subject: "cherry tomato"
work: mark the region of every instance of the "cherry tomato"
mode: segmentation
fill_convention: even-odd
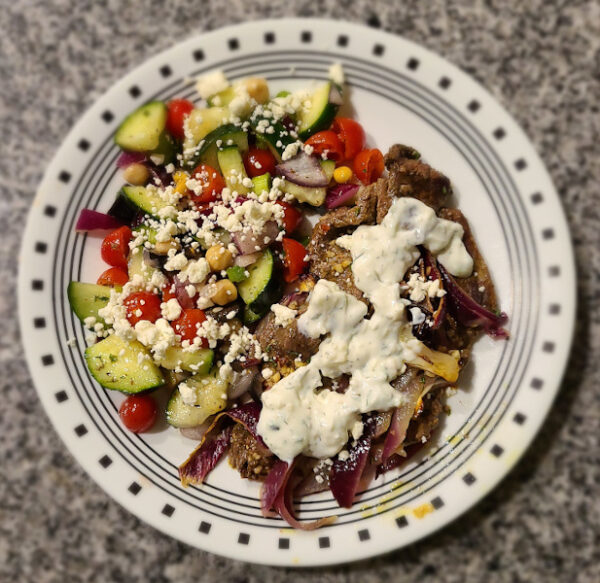
[[[108,234],[102,243],[101,250],[102,259],[108,264],[115,267],[119,267],[126,270],[127,268],[127,259],[129,251],[129,242],[132,236],[131,229],[127,226],[122,226]]]
[[[337,162],[344,159],[344,146],[337,134],[330,130],[326,130],[324,131],[318,132],[306,140],[305,144],[314,147],[314,154],[321,155],[326,154],[327,159],[336,161]]]
[[[182,314],[178,319],[174,321],[173,326],[176,334],[180,335],[182,341],[187,340],[192,343],[197,334],[198,327],[207,319],[202,309],[194,308],[183,310]],[[204,337],[202,340],[202,347],[208,347],[208,341]]]
[[[128,296],[122,301],[126,309],[126,318],[133,327],[138,322],[142,320],[147,320],[153,323],[161,317],[161,301],[159,296],[149,292],[134,292]]]
[[[267,173],[273,174],[275,170],[276,161],[273,155],[269,150],[256,148],[251,148],[244,157],[244,167],[249,177],[255,177]]]
[[[178,140],[183,141],[184,137],[184,125],[185,117],[189,115],[194,108],[193,103],[185,99],[174,99],[167,104],[167,114],[166,129],[172,136]]]
[[[202,191],[199,195],[192,193],[191,198],[198,204],[203,204],[216,201],[218,196],[226,185],[222,175],[212,167],[206,164],[201,164],[192,171],[191,178],[198,180],[202,183]]]
[[[362,150],[355,158],[353,163],[355,175],[364,184],[370,184],[377,180],[383,172],[385,167],[384,162],[384,158],[380,150],[376,149]]]
[[[365,134],[361,124],[352,119],[340,117],[334,119],[331,130],[337,134],[344,147],[344,159],[348,160],[352,159],[363,149],[365,141]]]
[[[295,281],[305,270],[308,264],[305,260],[306,254],[306,248],[299,242],[289,238],[283,238],[282,242],[284,254],[284,280],[289,283]]]
[[[117,267],[111,267],[104,271],[99,277],[96,283],[99,285],[115,287],[113,286],[123,286],[129,281],[129,277],[127,271],[121,268]]]
[[[177,299],[173,282],[170,278],[165,285],[161,288],[162,301],[165,302],[169,301],[171,299]]]
[[[124,425],[131,431],[135,433],[139,433],[147,431],[154,425],[157,415],[157,407],[153,398],[148,395],[131,395],[126,398],[121,405],[119,409],[119,415]]]
[[[284,211],[284,215],[283,220],[284,225],[285,233],[289,235],[296,229],[302,218],[302,214],[299,210],[289,203],[279,200],[275,203],[283,207]]]

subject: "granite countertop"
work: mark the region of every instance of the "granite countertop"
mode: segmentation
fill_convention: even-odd
[[[0,581],[120,581],[142,579],[157,582],[181,580],[255,582],[310,580],[319,582],[400,580],[408,582],[533,581],[600,582],[600,447],[600,375],[595,365],[600,358],[600,198],[598,186],[600,179],[600,2],[594,1],[493,0],[482,2],[342,0],[192,2],[176,0],[166,10],[162,1],[126,3],[121,1],[13,0],[0,10],[0,127],[5,140],[0,159],[0,229],[4,243],[0,261],[0,358],[2,362],[0,424]],[[203,553],[171,539],[139,521],[113,501],[83,472],[61,443],[39,404],[23,358],[16,319],[15,274],[22,226],[44,168],[74,122],[92,102],[126,72],[160,50],[195,33],[243,20],[291,15],[331,17],[369,23],[406,36],[447,57],[482,82],[522,124],[548,166],[563,201],[572,230],[579,271],[579,304],[576,344],[558,400],[536,441],[518,465],[493,493],[459,520],[427,539],[390,555],[345,567],[298,571],[252,566]]]

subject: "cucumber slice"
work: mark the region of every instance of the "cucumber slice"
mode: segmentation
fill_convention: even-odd
[[[95,317],[98,321],[102,321],[98,316],[98,311],[102,308],[106,306],[110,298],[111,287],[106,286],[102,286],[94,284],[71,281],[68,286],[67,291],[68,300],[73,311],[82,323],[87,317]]]
[[[217,151],[217,155],[219,166],[225,180],[227,187],[239,194],[246,194],[250,191],[243,183],[244,179],[248,178],[243,162],[242,157],[237,146],[229,146]]]
[[[228,383],[219,376],[218,371],[214,370],[208,375],[204,374],[197,374],[184,381],[188,391],[192,389],[196,394],[196,405],[190,405],[184,402],[179,388],[175,389],[167,405],[166,416],[168,423],[175,427],[181,428],[198,426],[205,422],[207,418],[224,409],[227,403],[227,397]]]
[[[150,154],[152,159],[158,164],[166,165],[175,161],[178,150],[178,146],[174,139],[165,131],[160,135],[158,146]]]
[[[272,253],[269,249],[265,249],[259,259],[253,264],[247,268],[249,274],[248,278],[238,284],[238,292],[245,304],[249,307],[251,311],[262,317],[273,303],[277,302],[281,297],[282,289],[282,282],[276,275],[274,271],[274,258]]]
[[[143,257],[143,247],[138,247],[139,251],[136,253],[130,252],[128,259],[128,271],[129,279],[132,280],[136,276],[140,276],[147,284],[151,281],[155,273],[160,271],[158,268],[151,267],[144,262]]]
[[[323,204],[327,193],[327,187],[306,187],[297,185],[288,181],[284,181],[284,183],[281,187],[282,191],[293,196],[300,202],[307,203],[313,206],[319,206]],[[331,181],[335,167],[335,161],[323,160],[325,161],[321,161],[321,165],[330,182]]]
[[[253,116],[250,121],[251,126],[256,136],[258,146],[261,147],[265,146],[269,148],[279,163],[284,150],[287,146],[297,141],[297,139],[292,137],[289,132],[281,122],[274,122],[272,119],[259,116]],[[273,132],[268,134],[260,124],[265,120],[269,126],[273,128]]]
[[[262,192],[269,192],[271,188],[271,178],[270,173],[266,173],[252,178],[253,186],[253,192],[259,196]]]
[[[207,102],[210,107],[224,107],[228,105],[234,99],[235,95],[235,90],[234,86],[230,86],[225,89],[213,95],[208,98]]]
[[[158,212],[162,209],[170,206],[169,203],[159,197],[154,190],[151,190],[144,186],[132,186],[128,185],[122,187],[120,194],[126,198],[128,202],[139,210],[154,217],[158,218]]]
[[[223,147],[236,145],[242,154],[248,151],[248,136],[241,128],[233,124],[227,124],[219,127],[211,132],[204,138],[204,142],[191,159],[186,163],[188,167],[192,169],[201,163],[208,164],[214,168],[218,168],[218,162],[217,151]]]
[[[115,133],[114,140],[116,144],[124,150],[146,152],[153,151],[158,147],[160,138],[165,128],[167,116],[167,108],[164,102],[154,101],[141,106],[125,118]]]
[[[200,374],[207,374],[212,365],[214,356],[213,351],[209,349],[201,349],[195,352],[186,352],[180,347],[173,346],[166,349],[164,357],[160,361],[160,365],[165,368],[171,370],[179,368],[183,370]]]
[[[316,132],[326,129],[330,126],[337,113],[339,106],[330,102],[329,97],[332,85],[331,80],[314,91],[311,97],[311,106],[306,110],[299,111],[298,118],[299,127],[298,132],[300,139],[305,140]]]
[[[148,390],[164,384],[164,377],[144,346],[137,341],[127,341],[115,335],[111,335],[105,339],[87,348],[85,352],[86,363],[93,377],[105,388],[133,394]]]
[[[184,142],[184,149],[190,149],[195,147],[210,133],[227,122],[231,116],[229,109],[225,107],[213,107],[206,109],[194,109],[190,114],[187,122],[188,134]]]

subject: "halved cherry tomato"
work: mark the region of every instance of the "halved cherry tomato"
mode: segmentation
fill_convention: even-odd
[[[184,124],[185,118],[194,108],[193,103],[185,99],[173,99],[167,105],[167,114],[166,129],[175,139],[182,141],[184,138]]]
[[[362,150],[355,158],[353,163],[355,175],[365,185],[372,183],[380,177],[383,172],[385,167],[384,162],[384,158],[380,150],[376,149]]]
[[[127,271],[121,268],[117,267],[111,267],[104,271],[99,277],[96,283],[99,285],[115,287],[113,286],[123,286],[129,281],[129,277]]]
[[[331,130],[337,134],[344,147],[344,159],[348,160],[352,159],[363,149],[365,141],[365,133],[360,123],[348,118],[339,117],[334,119]]]
[[[192,342],[197,335],[198,327],[207,319],[203,310],[195,308],[183,310],[182,314],[178,319],[174,321],[173,326],[176,334],[180,335],[182,341],[185,340]],[[203,337],[201,345],[206,348],[208,345],[208,340]]]
[[[200,195],[192,193],[190,196],[196,204],[203,204],[216,201],[218,196],[226,185],[222,175],[212,167],[206,164],[200,164],[195,168],[191,174],[191,178],[202,182],[202,191]]]
[[[101,250],[102,259],[108,264],[112,266],[127,269],[127,259],[129,251],[129,242],[132,236],[132,230],[127,226],[122,226],[108,234],[102,243]]]
[[[284,215],[283,220],[284,225],[285,233],[289,235],[296,229],[302,218],[302,213],[292,205],[284,201],[277,200],[275,203],[283,207],[284,211]]]
[[[269,150],[256,148],[251,148],[244,157],[244,167],[249,177],[255,177],[267,173],[273,174],[275,170],[276,161],[273,155]]]
[[[157,415],[157,407],[153,398],[148,395],[131,395],[122,403],[119,409],[119,415],[124,425],[131,431],[135,433],[139,433],[147,431],[154,425]]]
[[[165,285],[161,288],[162,301],[165,302],[169,301],[171,299],[177,299],[173,282],[170,278]]]
[[[344,146],[337,134],[330,130],[327,130],[318,132],[306,140],[305,144],[313,147],[314,153],[320,156],[324,154],[326,155],[327,159],[336,161],[337,162],[344,159]]]
[[[159,296],[149,292],[134,292],[128,296],[122,301],[126,309],[126,318],[133,327],[138,322],[142,320],[147,320],[153,323],[161,317],[161,301]]]
[[[305,270],[308,264],[305,260],[306,254],[306,248],[299,242],[289,238],[283,238],[282,241],[284,255],[283,259],[284,265],[284,280],[289,283],[295,281]]]

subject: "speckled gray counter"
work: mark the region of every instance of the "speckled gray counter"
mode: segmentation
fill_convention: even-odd
[[[180,581],[396,581],[541,581],[600,582],[600,448],[600,376],[597,366],[600,356],[600,141],[600,2],[516,1],[477,2],[342,0],[191,2],[178,0],[165,9],[162,1],[127,3],[120,1],[4,1],[0,16],[0,126],[3,139],[0,160],[0,231],[3,237],[0,258],[0,358],[2,362],[0,422],[0,581]],[[203,553],[170,539],[142,523],[107,497],[75,463],[52,429],[37,400],[22,355],[16,321],[15,276],[21,231],[41,172],[76,119],[115,80],[148,57],[193,33],[248,19],[292,14],[341,18],[369,23],[404,35],[444,55],[480,80],[524,126],[547,164],[564,203],[573,232],[580,275],[576,345],[558,401],[532,448],[506,480],[481,504],[447,528],[424,541],[386,557],[341,568],[295,571],[250,566]]]

